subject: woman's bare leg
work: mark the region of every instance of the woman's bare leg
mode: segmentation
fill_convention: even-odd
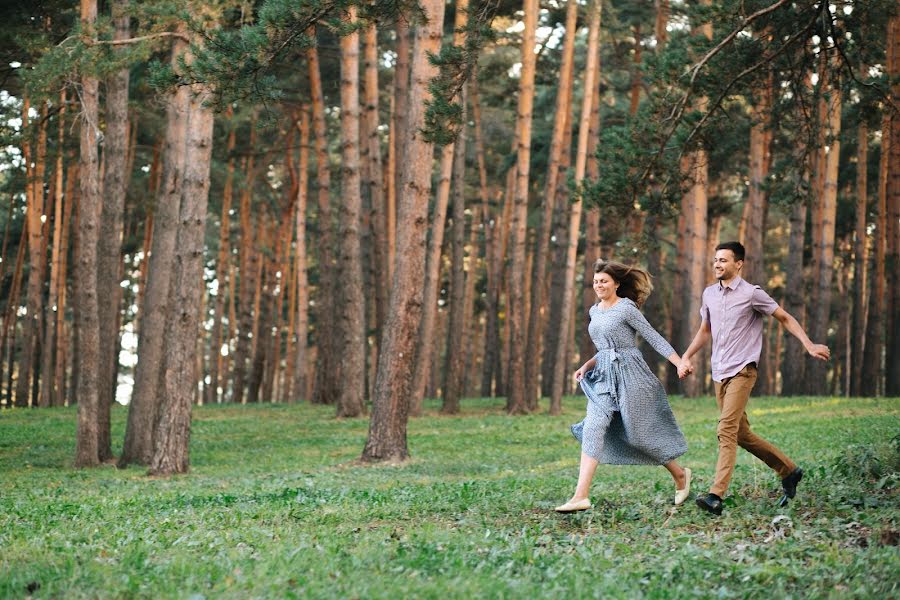
[[[590,456],[582,452],[581,457],[579,473],[579,477],[575,493],[569,502],[576,502],[589,497],[591,483],[595,472],[598,465],[598,461]]]
[[[663,466],[671,473],[676,485],[676,489],[683,489],[685,485],[685,469],[679,465],[676,460],[673,460]]]

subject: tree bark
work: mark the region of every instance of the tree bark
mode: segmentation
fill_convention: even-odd
[[[767,283],[764,247],[768,198],[766,187],[770,163],[771,123],[771,108],[774,78],[770,71],[764,87],[755,94],[755,104],[751,113],[752,124],[750,133],[749,170],[749,193],[744,207],[739,236],[746,250],[748,259],[742,270],[742,277],[751,283],[765,287]]]
[[[807,198],[800,198],[791,208],[789,245],[785,270],[788,283],[785,289],[785,309],[804,327],[806,320],[806,279],[803,260],[807,215]],[[782,366],[782,394],[790,396],[802,394],[806,362],[805,352],[799,341],[785,331],[785,351]]]
[[[888,228],[886,232],[889,241],[887,271],[890,275],[889,286],[891,298],[887,315],[886,363],[885,367],[885,395],[889,397],[900,397],[900,316],[900,116],[897,109],[900,104],[900,16],[895,14],[891,19],[888,40],[888,73],[892,81],[891,92],[893,107],[889,113],[891,117],[889,128],[889,155],[887,191]]]
[[[62,240],[64,228],[68,226],[68,220],[63,218],[70,212],[64,209],[64,204],[71,205],[71,196],[64,194],[64,154],[66,91],[61,94],[60,110],[58,116],[58,150],[55,169],[54,227],[49,292],[45,322],[44,340],[42,346],[41,372],[44,380],[41,391],[39,407],[47,407],[54,405],[59,389],[58,380],[55,375],[54,362],[57,340],[58,319],[60,287],[65,285],[65,280],[60,279]],[[6,239],[4,242],[4,261]]]
[[[426,235],[428,228],[428,203],[431,187],[433,145],[422,137],[425,103],[430,97],[427,86],[438,70],[428,62],[428,53],[437,54],[440,48],[445,4],[439,0],[422,0],[421,5],[427,21],[416,29],[409,102],[409,140],[406,150],[406,158],[402,161],[403,185],[400,191],[400,220],[405,226],[398,230],[397,249],[390,306],[383,334],[374,391],[373,406],[368,437],[362,456],[364,461],[403,460],[409,456],[406,436],[412,371],[422,311],[422,289],[425,260]]]
[[[184,154],[190,98],[190,90],[182,85],[168,98],[166,131],[163,152],[163,168],[152,225],[151,252],[144,260],[148,262],[145,290],[140,308],[142,314],[138,346],[138,362],[135,369],[135,383],[127,420],[123,450],[118,463],[120,467],[133,463],[149,465],[154,455],[154,440],[163,382],[165,329],[169,304],[170,283],[173,269],[185,164]],[[178,69],[179,61],[188,44],[177,37],[173,43],[171,61],[174,69]]]
[[[551,397],[550,414],[557,415],[561,413],[561,402],[568,366],[567,356],[568,346],[573,343],[573,337],[568,334],[573,325],[573,312],[575,301],[574,284],[578,242],[582,210],[582,202],[579,198],[571,204],[569,222],[564,284],[562,292],[561,323],[560,330],[562,334],[557,349],[554,367],[554,379]],[[591,14],[587,52],[587,61],[584,79],[582,105],[576,154],[574,178],[576,187],[581,184],[585,176],[594,84],[594,79],[597,74],[596,62],[598,58],[599,34],[601,20],[602,4],[600,0],[596,0],[590,5]]]
[[[332,224],[332,212],[330,204],[330,171],[324,103],[318,54],[316,48],[311,48],[307,53],[312,104],[312,116],[317,162],[317,208],[319,283],[319,293],[316,299],[317,315],[316,343],[318,364],[313,401],[319,404],[332,404],[336,402],[341,383],[337,374],[338,363],[334,332],[325,324],[334,322],[330,313],[336,305],[334,239]]]
[[[819,240],[818,249],[814,243],[813,250],[816,259],[814,273],[816,291],[810,325],[810,337],[820,344],[827,340],[830,320],[832,287],[834,274],[835,224],[837,205],[837,194],[840,147],[841,112],[841,93],[839,80],[828,79],[828,102],[821,105],[826,109],[820,116],[821,125],[825,128],[826,143],[821,148],[817,167],[821,172],[823,187],[822,193],[817,200],[819,218],[811,225],[820,232],[813,240]],[[812,361],[806,367],[807,389],[818,395],[828,394],[827,378],[829,365],[822,361]]]
[[[41,332],[43,305],[43,276],[46,257],[41,251],[44,244],[43,234],[44,202],[44,179],[47,133],[47,111],[45,102],[41,107],[36,148],[32,151],[30,141],[23,143],[22,153],[26,168],[26,196],[27,202],[26,221],[28,232],[28,244],[29,266],[26,293],[26,313],[22,329],[22,351],[18,361],[16,404],[21,407],[29,406],[32,378],[38,379],[39,375],[35,364],[39,356],[36,351]],[[22,129],[27,141],[30,136],[29,114],[30,102],[25,98],[23,105]]]
[[[465,190],[466,130],[463,125],[454,146],[454,188],[452,212],[452,245],[450,265],[450,309],[445,361],[441,412],[445,414],[458,414],[460,409],[460,400],[464,390],[464,378],[465,354],[463,346],[463,337],[466,331],[467,317],[465,302],[466,273],[465,268],[466,225],[465,210]],[[460,98],[461,106],[466,107],[466,90],[464,85]],[[457,2],[457,11],[462,11],[464,4]],[[466,122],[465,109],[462,123]]]
[[[341,358],[339,369],[341,383],[337,400],[337,416],[342,417],[357,417],[365,412],[366,323],[360,238],[361,198],[359,120],[359,33],[354,33],[341,38],[341,89],[342,169],[342,200],[339,210],[339,240],[338,279],[341,283],[341,293],[335,296],[338,315],[338,354]],[[356,22],[356,7],[349,9],[347,22]]]
[[[299,179],[295,217],[296,253],[295,257],[297,274],[296,285],[296,324],[296,336],[293,359],[289,364],[292,365],[292,374],[291,393],[287,401],[292,402],[306,397],[306,378],[309,296],[307,272],[306,223],[306,212],[308,192],[308,180],[310,125],[309,107],[305,105],[301,112],[301,119],[298,125],[300,132],[300,150]]]
[[[383,173],[379,127],[378,51],[376,26],[372,23],[365,31],[364,69],[365,75],[365,125],[366,137],[364,142],[367,146],[368,162],[366,186],[371,203],[371,223],[373,235],[373,255],[376,283],[374,287],[376,340],[383,324],[387,308],[389,284],[388,274],[387,241],[384,186],[382,184]]]
[[[867,321],[868,249],[867,219],[868,209],[868,185],[867,176],[868,154],[868,125],[862,118],[858,126],[856,197],[856,221],[854,245],[853,306],[853,322],[851,340],[850,396],[860,396],[862,387],[863,356],[866,338],[865,334]]]
[[[116,394],[119,348],[118,314],[121,297],[120,277],[125,197],[129,180],[128,165],[129,133],[128,109],[129,68],[125,67],[112,74],[106,83],[106,102],[104,146],[105,168],[103,183],[103,197],[97,255],[97,279],[98,307],[100,318],[100,347],[98,427],[100,461],[112,460],[110,424],[110,412]],[[130,35],[129,0],[115,0],[111,6],[114,26],[113,40],[127,39]],[[113,48],[112,52],[120,53],[125,50]]]
[[[207,106],[210,90],[203,84],[193,84],[190,90],[184,159],[184,174],[179,203],[177,237],[170,294],[171,303],[167,322],[163,397],[160,406],[153,456],[149,471],[153,475],[168,475],[187,472],[189,465],[189,450],[192,404],[198,385],[198,375],[194,358],[200,321],[201,294],[197,292],[197,282],[202,280],[206,213],[210,183],[210,171],[214,120],[212,110]],[[189,64],[192,57],[188,50],[184,61]]]
[[[81,79],[82,117],[80,136],[80,187],[79,240],[77,258],[76,289],[78,342],[77,351],[79,358],[78,391],[78,417],[75,462],[75,467],[91,467],[99,464],[98,415],[99,356],[100,350],[97,287],[97,258],[98,218],[101,199],[97,141],[99,134],[98,79],[84,74]],[[84,33],[93,36],[97,17],[97,0],[81,0],[81,25]]]
[[[700,304],[709,262],[706,253],[708,237],[707,217],[708,201],[708,152],[701,148],[687,154],[682,161],[682,170],[689,180],[689,188],[682,201],[683,228],[679,236],[684,238],[686,254],[679,256],[679,260],[684,266],[683,287],[679,293],[683,316],[680,337],[675,344],[684,349],[688,347],[700,325]],[[695,397],[701,393],[702,383],[699,377],[689,377],[683,381],[683,391],[686,396]],[[701,97],[696,100],[695,109],[702,113],[706,112],[709,98]],[[708,39],[712,39],[712,24],[706,23],[700,26],[699,31]],[[701,4],[708,6],[711,0],[702,0]],[[750,257],[758,260],[762,257]]]
[[[538,0],[523,0],[524,24],[521,49],[522,62],[516,122],[517,140],[517,170],[511,232],[511,271],[507,312],[510,325],[510,333],[506,411],[510,414],[525,414],[529,408],[525,393],[525,359],[527,328],[525,287],[526,267],[526,240],[532,129],[536,56],[534,51],[538,9]]]
[[[406,163],[406,149],[410,134],[409,130],[410,116],[409,112],[410,90],[410,27],[405,17],[401,16],[397,21],[395,30],[396,46],[396,59],[394,71],[392,120],[392,135],[390,145],[393,156],[393,169],[389,169],[389,175],[392,179],[387,199],[387,247],[388,281],[393,284],[394,263],[396,259],[398,195],[402,193],[404,183],[403,176]]]
[[[527,350],[526,364],[539,366],[542,352],[543,331],[549,288],[546,284],[547,264],[552,224],[552,212],[555,204],[556,190],[560,173],[560,159],[566,137],[565,132],[570,120],[575,38],[577,34],[578,1],[569,0],[566,13],[565,36],[559,75],[560,86],[557,93],[553,130],[548,158],[548,170],[545,182],[544,200],[542,204],[542,216],[537,236],[537,246],[535,251],[534,270],[531,277],[532,289],[527,336]],[[531,411],[536,410],[540,393],[540,382],[538,377],[527,377],[525,383],[525,395],[527,407]]]

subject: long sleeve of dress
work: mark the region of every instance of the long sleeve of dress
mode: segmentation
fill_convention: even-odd
[[[632,302],[628,302],[628,306],[625,309],[624,314],[626,322],[663,357],[667,358],[676,351],[671,344],[656,331],[636,306]]]

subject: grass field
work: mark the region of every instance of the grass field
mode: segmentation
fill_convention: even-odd
[[[573,493],[579,449],[567,426],[582,418],[583,400],[572,398],[564,402],[564,416],[505,417],[501,400],[467,400],[459,417],[438,417],[434,403],[425,417],[410,422],[411,461],[400,466],[367,466],[357,463],[367,433],[368,419],[336,420],[330,407],[264,405],[201,407],[194,411],[191,474],[166,480],[147,478],[142,468],[73,470],[75,409],[0,411],[0,598],[473,598],[694,598],[900,598],[900,399],[791,398],[751,400],[749,415],[756,431],[779,445],[807,471],[796,500],[784,509],[775,507],[780,483],[764,465],[741,451],[725,514],[717,519],[701,513],[691,501],[674,510],[672,481],[662,467],[599,467],[593,490],[594,510],[566,516],[551,511]],[[714,400],[675,400],[672,405],[691,447],[681,461],[695,471],[694,492],[705,492],[713,471],[716,449]],[[114,410],[114,441],[122,444],[125,409]]]

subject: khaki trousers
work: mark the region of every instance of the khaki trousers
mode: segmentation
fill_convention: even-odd
[[[720,383],[715,381],[716,398],[720,413],[717,431],[719,450],[714,484],[709,492],[723,498],[727,490],[735,467],[737,446],[740,446],[761,460],[776,472],[780,478],[786,477],[796,468],[796,464],[789,459],[781,450],[751,431],[745,409],[758,375],[756,366],[752,362],[734,376],[726,379]]]

